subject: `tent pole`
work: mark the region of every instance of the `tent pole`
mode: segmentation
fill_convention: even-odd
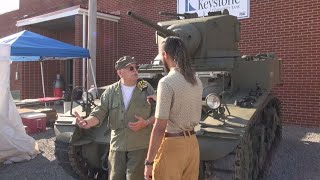
[[[97,20],[97,0],[89,0],[88,7],[89,5],[88,12],[88,42],[87,40],[88,47],[90,54],[90,59],[87,65],[87,77],[88,75],[87,82],[87,88],[89,89],[92,84],[93,82],[94,84],[94,76],[90,75],[93,74],[89,72],[89,70],[93,71],[94,74],[96,74],[96,43],[97,33],[96,29],[97,23],[96,18]],[[90,65],[89,65],[91,62],[91,68]]]
[[[42,82],[43,93],[44,99],[46,97],[45,92],[44,83],[44,79],[43,75],[44,77],[43,72],[43,63],[44,62],[40,61],[41,72]]]
[[[83,42],[82,44],[83,48],[86,48],[86,16],[87,15],[83,14],[83,25],[82,29],[83,31],[82,42]],[[86,85],[85,81],[86,77],[86,58],[83,58],[82,65],[82,85],[85,89]]]
[[[94,74],[93,67],[91,59],[89,59],[90,67],[91,67],[91,71],[94,83],[96,92],[97,93],[98,93],[97,84],[96,83],[96,79]],[[88,89],[90,88],[89,86]],[[95,94],[97,95],[99,94]]]

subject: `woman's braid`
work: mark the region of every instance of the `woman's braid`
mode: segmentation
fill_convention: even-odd
[[[195,77],[195,73],[191,65],[191,60],[187,51],[186,47],[181,39],[177,37],[171,36],[166,38],[165,38],[163,42],[162,43],[163,50],[172,57],[174,61],[179,69],[181,74],[183,75],[187,82],[191,83],[193,85],[197,84],[196,78]]]

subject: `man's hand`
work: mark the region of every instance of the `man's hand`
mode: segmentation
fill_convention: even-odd
[[[87,121],[80,117],[80,115],[75,111],[74,113],[76,117],[76,122],[79,127],[85,129],[89,129],[90,127],[89,123]]]
[[[148,127],[148,121],[144,120],[142,117],[138,116],[135,115],[135,118],[139,121],[135,122],[129,122],[128,125],[131,130],[135,132],[136,132],[146,127],[147,125]]]
[[[152,167],[154,166],[147,165],[145,166],[144,175],[144,179],[147,180],[152,180]]]

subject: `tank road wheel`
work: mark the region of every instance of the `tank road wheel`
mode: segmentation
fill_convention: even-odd
[[[55,141],[55,154],[59,162],[59,163],[68,174],[77,179],[104,179],[104,180],[108,179],[108,176],[107,159],[104,164],[104,168],[91,168],[84,158],[82,156],[82,146],[73,146],[68,143],[63,142],[59,141]]]

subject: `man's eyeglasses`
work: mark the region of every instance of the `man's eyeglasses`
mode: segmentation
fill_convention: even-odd
[[[139,66],[130,66],[129,69],[129,71],[132,71],[137,70],[138,72]]]

